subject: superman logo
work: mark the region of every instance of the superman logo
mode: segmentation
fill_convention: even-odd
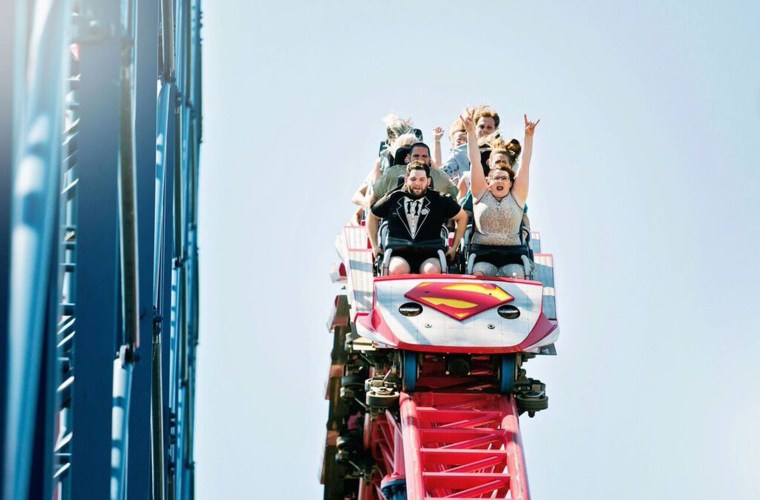
[[[460,321],[490,309],[514,300],[514,298],[497,285],[485,283],[449,282],[422,282],[405,294],[407,298],[431,307],[440,312]]]

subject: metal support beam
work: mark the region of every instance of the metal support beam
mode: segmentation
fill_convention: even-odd
[[[153,403],[152,407],[153,439],[153,469],[154,499],[160,500],[168,494],[168,455],[167,450],[170,442],[169,407],[168,401],[170,388],[169,351],[171,328],[171,311],[172,281],[175,242],[173,229],[176,143],[175,139],[176,123],[175,105],[177,98],[174,84],[164,82],[160,90],[157,118],[156,193],[154,239],[154,267],[153,298],[156,314],[154,336],[154,376],[152,382]]]
[[[2,498],[7,500],[19,498],[35,498],[51,493],[52,459],[47,452],[52,446],[52,388],[55,378],[50,351],[55,332],[55,304],[57,292],[58,199],[60,190],[61,126],[63,119],[63,79],[67,71],[66,44],[68,37],[68,1],[58,0],[36,5],[27,13],[25,2],[16,2],[14,13],[16,31],[12,71],[15,102],[12,135],[13,144],[10,200],[11,200],[8,304],[7,359],[4,430],[3,483]],[[40,473],[41,480],[35,477],[33,470]]]
[[[121,42],[120,37],[119,2],[90,0],[82,3],[83,24],[89,31],[83,34],[80,52],[81,65],[79,155],[79,220],[76,237],[79,266],[77,280],[77,328],[75,352],[75,381],[73,389],[73,431],[71,481],[71,499],[110,498],[111,468],[111,428],[113,381],[113,361],[116,355],[116,341],[118,334],[118,212],[117,199],[120,103],[119,72]]]
[[[136,103],[135,130],[137,177],[138,231],[140,272],[139,277],[140,345],[133,373],[131,410],[129,428],[129,449],[127,473],[127,498],[137,500],[149,498],[151,490],[151,428],[150,424],[151,362],[153,319],[153,293],[152,284],[154,269],[155,169],[156,155],[156,126],[157,98],[156,93],[158,54],[158,6],[154,0],[136,0],[136,50],[135,95]]]
[[[0,465],[3,461],[5,448],[4,430],[6,426],[6,413],[7,391],[6,373],[8,365],[8,319],[10,260],[10,223],[13,140],[14,131],[13,120],[14,86],[15,38],[13,29],[0,30],[0,202]],[[15,2],[3,0],[0,4],[0,19],[15,19]],[[0,492],[2,492],[5,479],[4,473],[0,478]]]
[[[59,280],[60,244],[60,232],[57,227],[54,233],[55,240],[51,252],[52,256],[49,262],[49,278],[46,322],[41,350],[40,379],[38,386],[38,399],[32,462],[32,479],[30,483],[29,500],[49,500],[53,495],[53,474],[54,466],[53,453],[55,428],[54,423],[58,406],[56,402],[56,390],[60,381],[57,359],[56,336],[60,314]]]
[[[0,18],[13,20],[13,28],[0,34],[0,361],[0,500],[58,498],[62,500],[167,498],[189,500],[193,498],[192,435],[198,307],[198,273],[196,232],[198,155],[200,135],[200,53],[200,10],[197,0],[82,0],[73,4],[68,0],[10,0],[0,3]],[[182,91],[175,82],[175,64],[181,66]],[[156,84],[160,74],[163,87],[157,104]]]

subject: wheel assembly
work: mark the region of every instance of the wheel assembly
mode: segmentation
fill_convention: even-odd
[[[414,391],[416,387],[416,384],[419,373],[419,365],[417,352],[404,351],[402,354],[402,387],[404,391],[409,392]]]
[[[515,382],[517,370],[516,361],[516,354],[505,354],[500,357],[498,375],[499,389],[502,394],[508,394],[513,390]]]

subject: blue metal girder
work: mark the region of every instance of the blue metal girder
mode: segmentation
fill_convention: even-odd
[[[185,227],[187,232],[186,245],[186,261],[185,266],[187,291],[185,303],[186,332],[183,378],[186,382],[184,389],[184,406],[180,421],[182,437],[182,472],[184,489],[178,492],[178,498],[191,498],[192,492],[190,488],[193,483],[193,434],[194,412],[195,351],[198,341],[198,274],[197,223],[198,149],[199,145],[197,107],[197,88],[194,74],[198,72],[196,52],[189,50],[195,46],[195,38],[199,21],[196,11],[191,4],[188,8],[188,54],[187,59],[189,67],[188,77],[185,83],[186,93],[185,108],[187,147],[185,156],[188,194]]]
[[[28,497],[31,500],[48,500],[52,498],[53,486],[52,476],[54,468],[53,450],[55,429],[54,423],[58,407],[56,399],[58,381],[56,337],[58,321],[60,316],[59,278],[60,246],[60,234],[56,227],[51,253],[51,260],[47,263],[50,268],[48,273],[49,277],[46,321],[41,349],[40,375],[37,393],[37,406],[33,452],[31,467],[32,472]],[[34,471],[43,471],[39,478]]]
[[[152,286],[153,274],[155,192],[156,130],[157,102],[156,90],[158,55],[158,4],[153,0],[136,0],[136,38],[135,98],[136,102],[135,129],[137,180],[139,261],[140,331],[140,347],[137,353],[139,361],[134,365],[129,428],[129,449],[127,469],[127,498],[137,500],[151,497],[151,347],[154,315],[153,310],[154,303]]]
[[[63,34],[71,18],[68,0],[34,3],[19,0],[0,4],[1,18],[34,21],[45,6],[52,12],[36,30],[48,44],[40,73],[49,89],[37,96],[37,88],[24,80],[27,51],[17,46],[29,40],[24,21],[21,34],[6,30],[0,36],[0,60],[14,70],[0,75],[0,348],[0,430],[3,472],[0,476],[1,499],[52,498],[53,428],[60,426],[55,448],[62,499],[118,498],[193,499],[194,492],[192,439],[196,348],[198,333],[197,187],[200,132],[200,6],[196,0],[166,0],[161,6],[172,18],[158,22],[158,3],[136,0],[135,18],[130,17],[129,3],[117,0],[84,0],[79,4],[76,37],[81,78],[71,82],[76,91],[67,125],[65,192],[59,208],[62,102],[69,39]],[[138,279],[130,278],[134,260],[120,270],[120,222],[133,213],[119,204],[119,173],[131,164],[122,147],[134,133]],[[29,160],[43,166],[42,189],[12,192],[13,146],[20,150],[33,146],[19,164],[18,171],[29,171]],[[114,364],[115,355],[133,328],[124,329],[121,302],[125,295],[139,309],[140,350]],[[156,98],[159,25],[164,24],[176,66],[160,71],[162,88],[157,106]],[[13,227],[29,227],[36,237],[30,258],[11,257]],[[30,143],[19,126],[47,113],[47,132]],[[56,216],[65,214],[66,242],[62,253]],[[127,92],[125,68],[134,68],[134,95]],[[159,386],[159,413],[148,395]],[[9,338],[5,328],[13,324],[22,333]],[[34,111],[19,118],[19,101]],[[139,283],[138,295],[121,283]],[[135,117],[126,115],[133,97]],[[151,339],[158,339],[158,350],[151,352]],[[58,324],[62,299],[65,322]],[[118,422],[122,416],[129,417],[123,428]],[[26,279],[6,280],[13,273]],[[124,52],[134,40],[134,53]],[[8,315],[15,300],[15,315]],[[156,353],[158,365],[149,361]],[[156,459],[159,469],[149,467]]]
[[[14,71],[1,71],[0,76],[0,464],[2,464],[5,449],[4,430],[6,426],[6,377],[8,350],[8,292],[10,269],[10,197],[13,133]],[[0,67],[12,69],[15,65],[14,51],[15,45],[14,29],[0,30]],[[0,19],[15,19],[15,2],[0,2]],[[0,492],[3,492],[4,477],[0,474]]]
[[[50,495],[52,476],[53,398],[56,374],[52,366],[57,311],[58,208],[61,153],[61,130],[59,125],[63,120],[63,76],[66,72],[66,51],[68,1],[59,0],[41,5],[28,13],[24,2],[15,3],[14,63],[12,67],[14,104],[13,116],[10,191],[11,210],[7,246],[10,250],[6,279],[10,279],[7,291],[7,341],[4,345],[6,375],[3,380],[5,389],[2,498],[7,500],[19,498],[42,498]],[[33,474],[32,469],[40,473],[40,480]]]
[[[94,37],[80,46],[81,61],[79,155],[79,220],[76,233],[78,258],[75,363],[75,382],[72,395],[73,429],[71,480],[71,499],[109,499],[111,475],[111,428],[113,377],[113,363],[118,335],[118,211],[117,200],[120,100],[119,75],[120,53],[119,2],[89,0],[82,3],[82,13],[88,18],[83,25],[98,28],[84,35]]]
[[[193,434],[194,424],[195,352],[198,341],[198,273],[197,220],[199,148],[201,135],[200,122],[200,8],[198,0],[187,0],[183,8],[184,52],[183,65],[185,77],[183,83],[184,93],[183,106],[185,146],[183,160],[185,164],[186,186],[186,205],[184,227],[186,232],[185,263],[185,279],[186,291],[184,303],[185,333],[183,341],[182,395],[183,406],[178,418],[178,432],[180,439],[179,459],[182,469],[178,472],[181,476],[180,487],[177,492],[177,498],[188,499],[193,498],[194,470]]]
[[[160,342],[159,350],[154,354],[160,356],[162,377],[158,382],[161,388],[162,398],[161,410],[163,415],[162,442],[161,457],[163,461],[161,467],[164,478],[169,478],[169,466],[170,456],[168,451],[171,441],[171,409],[169,404],[170,390],[170,348],[172,325],[172,279],[175,256],[174,207],[176,169],[175,165],[177,153],[175,104],[177,100],[176,87],[171,83],[164,82],[160,90],[157,129],[160,155],[157,155],[156,176],[157,183],[156,204],[156,229],[155,250],[157,270],[154,276],[154,303],[160,319],[156,333]],[[168,494],[168,479],[161,486],[163,498]]]
[[[171,263],[168,285],[165,289],[164,318],[165,333],[163,337],[164,387],[164,407],[165,420],[170,423],[165,428],[165,441],[167,448],[167,466],[168,472],[167,481],[169,490],[174,490],[176,467],[176,405],[178,372],[177,367],[177,348],[181,327],[182,308],[181,295],[184,289],[181,274],[184,256],[184,234],[182,226],[184,200],[185,196],[182,166],[182,155],[183,151],[181,109],[176,109],[170,119],[172,126],[173,148],[167,156],[167,172],[171,171],[172,183],[171,206],[171,214],[167,212],[166,227],[167,235],[172,234],[165,244],[172,246],[166,249],[166,257]],[[175,43],[177,55],[175,61],[178,65],[176,74],[178,83],[180,79],[179,65],[181,58],[181,48]],[[182,98],[181,87],[177,84],[172,87],[177,90],[174,106],[179,106]],[[174,12],[178,19],[179,4],[182,1],[176,3]],[[175,39],[182,29],[175,25]]]

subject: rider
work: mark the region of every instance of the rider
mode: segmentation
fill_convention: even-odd
[[[368,204],[370,206],[377,200],[397,188],[399,177],[405,175],[405,171],[406,165],[400,164],[388,168],[382,176],[372,186]],[[428,168],[428,177],[432,178],[433,188],[441,193],[450,195],[455,197],[457,193],[457,189],[447,174],[440,170]],[[417,142],[411,146],[410,153],[406,159],[406,163],[417,161],[421,162],[429,167],[431,163],[430,149],[425,143]]]
[[[464,176],[470,169],[470,163],[468,158],[466,133],[464,125],[460,116],[451,124],[449,136],[452,144],[451,154],[444,164],[440,168],[445,172],[456,182]],[[483,106],[474,110],[467,111],[473,111],[477,137],[480,141],[481,145],[497,136],[500,119],[499,114],[487,106]]]
[[[371,170],[368,175],[353,195],[352,200],[359,207],[352,218],[352,223],[358,225],[363,218],[364,210],[368,189],[376,180],[380,178],[383,172],[393,164],[393,159],[397,149],[403,146],[408,146],[420,140],[411,118],[403,119],[392,113],[385,116],[382,120],[386,126],[386,138],[381,144],[378,155]]]
[[[393,275],[414,273],[429,274],[442,273],[437,255],[437,251],[444,248],[440,238],[441,227],[452,217],[457,225],[453,245],[447,250],[446,255],[449,260],[453,259],[467,225],[467,215],[451,196],[442,194],[435,190],[429,189],[431,169],[427,163],[420,161],[413,161],[407,165],[404,186],[387,194],[372,206],[367,221],[367,229],[374,257],[382,253],[377,241],[378,222],[380,218],[388,219],[388,246],[395,249],[389,264],[389,273]]]
[[[462,115],[468,134],[468,146],[469,158],[472,165],[471,176],[471,189],[474,201],[473,206],[475,229],[472,242],[477,256],[473,274],[480,276],[524,277],[523,267],[515,256],[505,252],[494,252],[494,247],[512,247],[517,250],[522,244],[520,229],[528,193],[530,166],[535,128],[540,121],[532,122],[525,117],[525,133],[522,164],[517,174],[511,169],[507,156],[501,162],[495,157],[491,159],[491,168],[486,178],[476,138],[474,113],[468,110]]]

